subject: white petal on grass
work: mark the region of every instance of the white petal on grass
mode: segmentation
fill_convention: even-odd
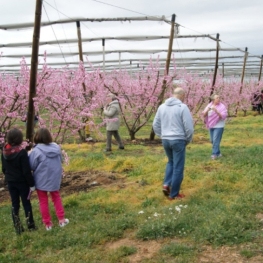
[[[156,211],[153,216],[157,217],[161,214],[158,214]]]
[[[178,205],[177,207],[176,205],[175,210],[178,211],[179,214],[181,211],[181,209]]]

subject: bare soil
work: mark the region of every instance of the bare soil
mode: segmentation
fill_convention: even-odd
[[[109,186],[113,184],[117,184],[121,187],[123,183],[124,179],[119,177],[113,173],[109,173],[97,171],[86,171],[84,172],[73,172],[65,173],[65,176],[63,178],[60,191],[62,195],[66,195],[76,193],[83,191],[91,191],[94,187],[105,186]],[[0,174],[0,203],[6,202],[10,202],[10,197],[7,188],[4,183],[4,178],[3,174]]]

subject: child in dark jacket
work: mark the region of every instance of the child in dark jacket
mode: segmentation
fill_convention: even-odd
[[[23,137],[22,132],[18,129],[15,128],[10,130],[7,134],[7,143],[4,145],[1,157],[2,161],[2,171],[5,176],[5,181],[7,184],[9,192],[11,197],[12,207],[12,217],[13,221],[17,234],[19,234],[24,231],[19,215],[20,203],[20,199],[21,199],[27,221],[27,226],[29,230],[34,230],[36,229],[33,217],[32,206],[31,207],[30,196],[31,192],[35,190],[34,184],[34,180],[32,175],[27,151],[22,147]]]
[[[31,168],[32,169],[39,201],[40,210],[42,217],[42,221],[48,231],[52,229],[53,224],[51,218],[49,210],[48,199],[48,193],[49,193],[53,202],[60,227],[66,226],[70,222],[65,216],[64,209],[59,191],[61,185],[62,175],[62,155],[61,151],[60,146],[53,142],[52,137],[48,129],[44,128],[40,128],[36,133],[34,137],[34,143],[36,144],[29,156]]]

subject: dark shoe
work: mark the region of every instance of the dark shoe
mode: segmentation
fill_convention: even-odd
[[[118,148],[124,150],[124,146],[121,146]]]
[[[20,221],[16,221],[16,223],[14,225],[16,233],[19,235],[23,232],[24,232],[24,228],[21,223]]]
[[[169,186],[164,185],[163,187],[163,191],[162,189],[164,195],[167,196],[169,196],[170,192],[170,190]]]
[[[28,225],[28,229],[29,231],[33,231],[37,230],[37,228],[33,222],[32,224],[30,224]]]
[[[20,220],[19,216],[14,213],[14,209],[12,207],[12,217],[15,230],[18,235],[20,235],[23,231],[24,233],[24,229]]]
[[[111,149],[105,149],[104,152],[111,152]]]
[[[185,195],[183,194],[179,194],[175,197],[168,197],[168,201],[169,200],[181,199],[185,197]]]
[[[28,228],[29,231],[35,231],[39,229],[35,226],[35,227]]]

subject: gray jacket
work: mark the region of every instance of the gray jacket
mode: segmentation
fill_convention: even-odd
[[[193,121],[190,111],[186,104],[182,103],[178,98],[171,97],[164,102],[158,109],[153,122],[153,129],[156,135],[160,137],[161,139],[174,140],[178,139],[185,140],[187,144],[192,140],[193,132],[194,132]]]
[[[29,155],[29,159],[31,168],[33,172],[33,176],[35,181],[35,185],[37,189],[50,192],[53,191],[58,191],[60,188],[62,177],[62,156],[60,147],[55,143],[51,143],[47,145],[45,144],[37,144]]]
[[[120,121],[119,116],[120,112],[120,108],[118,100],[116,99],[117,100],[113,100],[104,110],[104,115],[105,115],[107,119],[106,120],[106,127],[107,131],[115,131],[119,129],[120,125]]]

